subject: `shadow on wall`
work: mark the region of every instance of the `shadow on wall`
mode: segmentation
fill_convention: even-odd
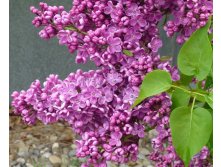
[[[58,42],[56,38],[46,41],[41,39],[38,35],[39,29],[35,28],[31,23],[34,16],[29,9],[30,6],[38,6],[39,2],[44,0],[11,0],[9,1],[10,8],[10,31],[10,49],[9,47],[10,55],[10,95],[14,90],[18,90],[27,89],[31,83],[36,79],[38,79],[43,82],[47,76],[52,73],[58,74],[62,80],[71,72],[75,71],[80,68],[85,71],[96,68],[94,64],[91,61],[84,65],[79,64],[75,64],[75,55],[69,53],[65,46],[59,46]],[[170,55],[177,55],[177,46],[173,40],[168,40],[163,30],[161,30],[161,35],[164,41],[164,47],[160,51],[161,55],[167,56]],[[72,2],[71,0],[52,0],[48,1],[46,0],[44,1],[52,5],[64,5],[67,11],[71,8]]]

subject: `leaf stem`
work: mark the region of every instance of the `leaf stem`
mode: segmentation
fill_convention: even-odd
[[[195,103],[196,97],[194,96],[191,108],[191,113],[192,113]]]
[[[189,94],[194,97],[197,95],[203,97],[207,96],[206,95],[198,92],[191,91],[182,87],[175,85],[171,84],[173,85],[171,87],[179,89]]]

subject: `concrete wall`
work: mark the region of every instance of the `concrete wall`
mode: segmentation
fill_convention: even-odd
[[[31,23],[34,16],[29,10],[30,5],[38,6],[39,0],[10,0],[10,54],[10,94],[15,90],[27,89],[32,81],[39,79],[43,82],[47,76],[52,73],[59,74],[60,78],[65,78],[69,73],[74,71],[80,68],[85,71],[95,68],[94,64],[90,62],[85,65],[74,64],[75,54],[69,54],[65,46],[59,46],[56,38],[51,40],[46,41],[41,39],[38,35],[40,29],[36,29]],[[164,47],[159,51],[163,55],[176,55],[177,51],[177,47],[175,44],[174,40],[170,40],[166,39],[165,32],[162,31],[161,35],[164,40]],[[51,5],[64,5],[68,11],[72,5],[72,0],[43,0]]]

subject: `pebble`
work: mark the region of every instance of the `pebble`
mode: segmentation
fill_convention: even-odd
[[[26,158],[29,156],[28,148],[29,149],[25,144],[23,141],[19,141],[17,145],[18,145],[18,154],[17,152],[18,156]]]
[[[45,152],[49,152],[49,148],[45,147],[47,148],[42,149],[40,152],[40,154],[44,154]]]
[[[53,166],[54,165],[60,165],[62,161],[61,160],[58,156],[54,155],[51,155],[49,158],[49,159]]]
[[[47,152],[43,154],[42,157],[47,158],[49,158],[52,154],[49,152]]]
[[[53,142],[57,141],[58,137],[54,135],[52,135],[50,136],[50,140],[53,144]]]
[[[18,164],[13,167],[22,167],[22,165]]]
[[[20,164],[25,164],[25,159],[22,158],[18,158],[16,161]]]
[[[11,154],[10,156],[9,154],[9,160],[12,161],[15,159],[15,155]]]
[[[32,164],[28,163],[26,163],[26,167],[34,167]]]
[[[32,149],[30,152],[34,155],[38,157],[39,155],[40,157],[40,151],[37,149]]]
[[[54,143],[52,146],[52,153],[54,154],[58,154],[59,152],[59,143]]]
[[[12,161],[11,163],[10,161],[10,166],[15,166],[17,163],[17,161]]]
[[[86,162],[84,158],[80,159],[76,157],[76,146],[73,142],[73,137],[76,137],[72,134],[72,130],[63,124],[58,122],[59,125],[53,124],[55,125],[40,126],[40,129],[38,126],[34,126],[26,131],[26,127],[21,130],[23,124],[19,124],[14,126],[10,132],[10,156],[9,154],[10,162],[10,167],[80,167],[82,162]],[[108,162],[108,167],[154,167],[151,162],[148,160],[146,155],[149,153],[151,146],[149,138],[156,136],[156,131],[151,131],[151,133],[146,135],[145,140],[139,142],[140,146],[140,150],[139,157],[138,161],[134,163],[123,164],[119,165],[113,164],[115,163]],[[56,128],[53,127],[56,126]]]

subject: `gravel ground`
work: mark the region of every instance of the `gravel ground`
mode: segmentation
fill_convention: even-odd
[[[20,117],[14,116],[10,116],[10,149],[9,147],[10,155],[9,154],[10,162],[10,167],[80,167],[81,162],[85,159],[76,159],[75,154],[76,147],[73,143],[73,140],[75,137],[72,132],[71,128],[68,127],[67,124],[62,123],[58,123],[45,126],[45,125],[39,122],[34,126],[28,126],[23,123]],[[137,162],[129,163],[125,165],[119,165],[108,163],[108,167],[153,167],[146,157],[149,152],[150,145],[148,142],[148,136],[140,144],[140,150],[139,159]],[[150,135],[154,134],[149,134]]]

